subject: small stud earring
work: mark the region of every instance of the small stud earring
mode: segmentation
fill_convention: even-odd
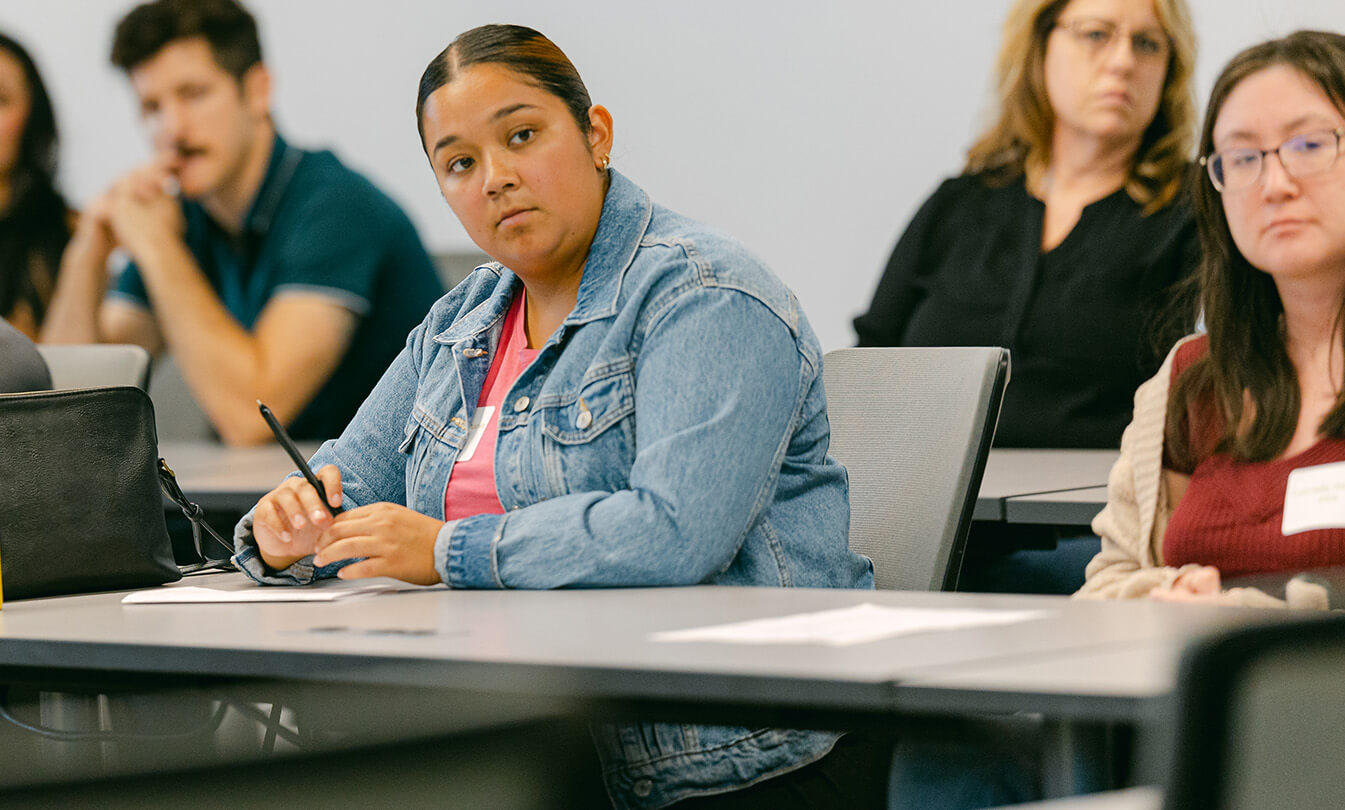
[[[610,155],[605,154],[601,157],[600,161],[601,165],[601,170],[607,170],[610,165]]]

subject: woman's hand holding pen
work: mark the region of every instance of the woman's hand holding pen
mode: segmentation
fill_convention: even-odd
[[[272,570],[282,570],[310,554],[315,555],[314,564],[320,566],[347,559],[364,558],[341,569],[338,576],[345,579],[386,576],[417,584],[433,584],[441,581],[434,564],[434,544],[444,522],[392,503],[376,503],[343,512],[334,517],[322,502],[316,490],[302,477],[293,475],[260,500],[254,513],[253,533],[263,559]],[[338,507],[342,501],[341,477],[338,467],[328,464],[314,473],[322,483],[331,506]]]
[[[260,552],[267,565],[274,570],[282,570],[316,551],[318,539],[334,520],[330,511],[322,502],[316,490],[303,477],[295,476],[287,479],[258,502],[254,514],[253,532]],[[342,500],[341,478],[339,469],[333,465],[326,465],[315,473],[326,491],[331,506],[340,507]]]

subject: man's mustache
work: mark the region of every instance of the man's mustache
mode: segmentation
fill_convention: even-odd
[[[168,151],[171,157],[178,159],[184,159],[194,157],[204,153],[205,151],[204,147],[184,142],[175,142],[168,147]]]

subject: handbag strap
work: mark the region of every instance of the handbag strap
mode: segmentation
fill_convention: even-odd
[[[205,557],[202,546],[202,529],[232,555],[233,549],[204,519],[204,510],[197,504],[189,500],[178,483],[175,474],[161,456],[158,460],[158,475],[161,488],[167,497],[177,505],[191,524],[193,544],[198,555],[202,558],[203,562],[191,565],[178,567],[183,575],[193,574],[219,570],[234,570],[233,566],[229,559],[215,560]]]

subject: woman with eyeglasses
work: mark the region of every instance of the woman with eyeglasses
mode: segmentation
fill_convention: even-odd
[[[1110,476],[1108,505],[1092,525],[1103,538],[1103,551],[1091,562],[1081,596],[1245,604],[1277,603],[1260,589],[1228,587],[1228,579],[1345,566],[1345,510],[1330,503],[1345,485],[1345,335],[1345,162],[1340,155],[1345,123],[1345,37],[1331,33],[1302,31],[1245,50],[1231,61],[1214,85],[1199,146],[1207,175],[1192,193],[1204,254],[1198,275],[1208,334],[1179,342],[1157,374],[1135,394],[1134,418],[1122,441],[1122,456]],[[1293,606],[1322,606],[1322,593],[1291,583],[1284,595]]]
[[[1186,0],[1018,0],[1009,12],[996,68],[998,107],[992,123],[970,148],[962,175],[945,181],[918,211],[892,253],[867,313],[854,320],[860,346],[1002,345],[1011,349],[1013,367],[994,441],[1000,447],[1115,448],[1127,422],[1134,389],[1155,372],[1168,346],[1194,326],[1194,309],[1170,305],[1172,284],[1194,272],[1199,247],[1189,206],[1180,191],[1189,163],[1196,119],[1191,89],[1195,39]],[[1069,593],[1082,585],[1084,565],[1098,549],[1096,538],[1067,541],[1057,553],[1013,549],[1053,546],[1055,537],[988,536],[984,529],[973,532],[963,575],[963,589]]]

